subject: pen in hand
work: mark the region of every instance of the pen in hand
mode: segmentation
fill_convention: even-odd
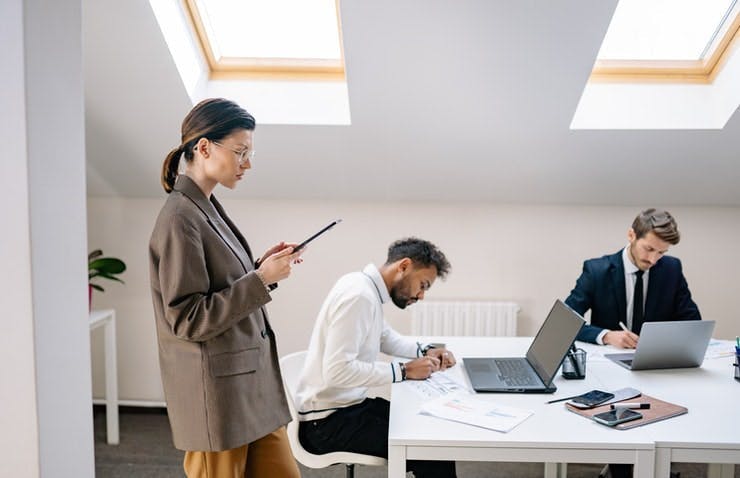
[[[624,324],[625,323],[621,321],[620,320],[619,325],[623,331],[630,332],[630,329]]]

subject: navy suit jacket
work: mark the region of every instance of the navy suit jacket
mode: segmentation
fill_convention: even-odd
[[[622,249],[617,253],[585,261],[582,272],[565,303],[581,315],[590,309],[591,313],[590,323],[583,326],[576,339],[582,341],[595,343],[598,335],[603,329],[620,330],[619,321],[626,322],[626,299],[624,269],[622,258]],[[697,305],[693,301],[685,278],[683,274],[680,259],[664,255],[649,271],[648,287],[645,305],[644,321],[701,320]]]

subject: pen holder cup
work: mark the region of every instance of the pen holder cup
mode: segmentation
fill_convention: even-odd
[[[735,361],[734,364],[734,376],[735,380],[740,381],[740,348],[736,347]]]
[[[585,350],[581,349],[570,350],[564,360],[562,366],[562,376],[566,379],[584,379],[586,374],[586,364],[587,354]]]

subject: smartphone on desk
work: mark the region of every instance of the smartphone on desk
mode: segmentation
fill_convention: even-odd
[[[568,403],[578,408],[586,409],[587,408],[592,408],[613,398],[614,398],[614,393],[606,392],[599,390],[592,390],[582,395],[572,398]]]
[[[600,423],[610,426],[614,426],[618,424],[642,418],[642,414],[631,409],[616,408],[605,412],[593,415],[592,419]]]

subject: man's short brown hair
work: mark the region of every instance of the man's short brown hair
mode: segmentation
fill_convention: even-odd
[[[633,222],[632,227],[635,233],[637,239],[644,237],[647,233],[652,232],[660,239],[672,245],[678,244],[680,240],[680,235],[676,221],[668,211],[653,208],[649,208],[639,213]]]

